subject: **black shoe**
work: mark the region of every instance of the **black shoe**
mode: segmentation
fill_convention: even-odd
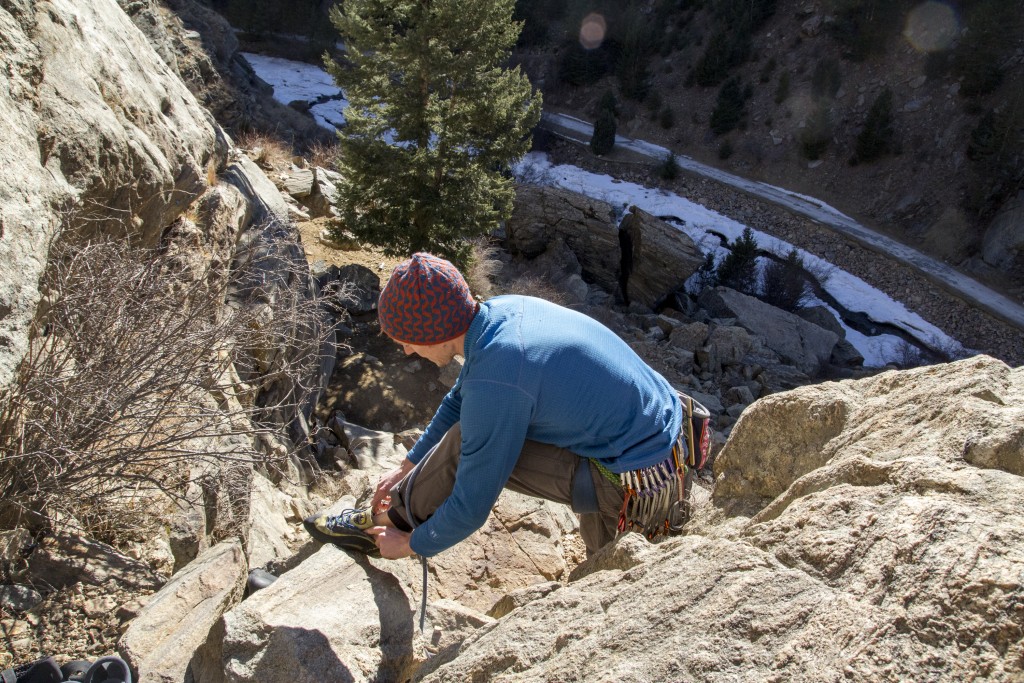
[[[115,656],[101,658],[95,661],[82,679],[83,683],[132,683],[132,678],[127,662]]]
[[[53,658],[45,658],[0,672],[0,679],[5,683],[59,683],[64,680],[61,670],[57,665]]]
[[[251,594],[257,591],[267,587],[276,581],[278,577],[265,570],[257,568],[250,571],[247,578],[247,585],[246,590],[247,594]]]
[[[85,676],[92,664],[91,662],[82,660],[74,660],[61,665],[60,669],[63,677],[61,681],[83,681]]]
[[[351,550],[375,557],[381,556],[374,537],[364,531],[374,526],[373,517],[370,510],[346,509],[336,516],[322,513],[306,518],[303,523],[309,534],[315,539],[323,543],[329,543],[347,550]]]

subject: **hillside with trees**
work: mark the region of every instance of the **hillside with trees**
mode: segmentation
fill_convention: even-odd
[[[1024,8],[1018,0],[989,0],[947,3],[863,0],[759,1],[547,2],[520,0],[516,10],[525,24],[517,55],[544,93],[546,107],[593,121],[605,116],[602,102],[611,94],[619,101],[615,123],[619,135],[647,140],[734,172],[819,198],[881,231],[1019,296],[1024,280],[1022,257],[997,259],[982,255],[987,229],[1024,186]]]
[[[595,123],[601,135],[594,149],[600,154],[614,134],[646,140],[733,172],[818,198],[872,227],[954,265],[1017,298],[1024,292],[1024,264],[1020,230],[1002,228],[995,238],[988,229],[1001,219],[1017,225],[1015,198],[1024,186],[1024,11],[1021,0],[957,0],[949,3],[869,0],[517,0],[514,13],[523,26],[512,56],[543,94],[547,110],[569,113]],[[242,31],[242,41],[254,49],[285,50],[291,56],[316,61],[331,41],[327,36],[330,1],[292,3],[208,0]],[[284,43],[281,33],[308,35],[309,43]]]

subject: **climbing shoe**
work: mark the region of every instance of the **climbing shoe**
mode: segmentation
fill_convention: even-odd
[[[96,660],[82,678],[82,683],[132,683],[131,673],[126,662],[115,655]]]
[[[303,523],[309,534],[315,539],[323,543],[329,543],[347,550],[351,550],[375,557],[379,557],[379,550],[373,537],[364,530],[374,526],[371,510],[347,509],[336,515],[322,513],[306,518]]]

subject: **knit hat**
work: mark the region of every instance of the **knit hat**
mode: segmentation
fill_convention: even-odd
[[[379,297],[378,313],[381,330],[397,342],[420,345],[436,345],[453,339],[467,331],[478,309],[478,304],[473,298],[466,282],[454,265],[445,260],[426,253],[417,253],[396,267]]]

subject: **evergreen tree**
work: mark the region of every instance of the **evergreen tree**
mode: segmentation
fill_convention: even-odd
[[[339,209],[346,228],[367,242],[383,247],[388,254],[401,256],[424,249],[462,263],[468,253],[466,238],[490,232],[510,213],[515,190],[507,166],[528,151],[530,130],[539,119],[541,102],[520,70],[502,68],[522,26],[511,20],[514,0],[436,0],[432,2],[349,0],[331,9],[331,18],[347,47],[344,64],[326,58],[328,69],[347,95],[346,127],[340,131]]]
[[[1024,23],[1019,2],[1008,0],[982,0],[971,4],[965,9],[967,29],[954,51],[954,70],[962,80],[960,94],[966,97],[977,97],[992,92],[1003,82],[1005,75],[1004,64],[1018,43]]]
[[[568,43],[559,60],[558,69],[558,75],[560,80],[575,87],[594,84],[609,72],[613,64],[613,56],[606,42],[594,49],[587,49],[581,46],[578,40],[573,40]]]
[[[833,135],[833,125],[829,110],[825,102],[819,101],[816,107],[812,112],[807,121],[806,126],[800,134],[801,151],[805,158],[812,160],[820,159],[828,147]]]
[[[836,59],[825,59],[818,62],[812,76],[812,92],[816,98],[835,98],[841,87],[842,79],[839,61]]]
[[[658,173],[661,178],[665,180],[673,180],[678,177],[681,169],[676,156],[673,152],[669,151],[663,159],[662,163],[658,167]]]
[[[843,57],[852,61],[861,62],[873,55],[885,54],[887,43],[899,33],[904,24],[903,19],[906,11],[913,3],[908,0],[847,0],[838,4],[834,20],[829,25],[830,33],[843,48]]]
[[[598,103],[598,110],[609,110],[616,118],[619,114],[619,104],[614,92],[610,90],[606,90],[602,96]]]
[[[673,127],[675,123],[675,115],[670,105],[665,104],[659,113],[658,118],[660,126],[665,129],[669,129]]]
[[[761,298],[766,302],[779,308],[792,312],[801,307],[806,296],[807,282],[802,260],[795,248],[791,250],[784,261],[773,260],[765,267],[762,287],[763,293]]]
[[[648,67],[652,50],[655,45],[655,34],[646,16],[636,13],[629,13],[621,52],[619,56],[617,71],[621,92],[625,98],[640,101],[646,97],[649,91],[651,78]]]
[[[999,111],[989,111],[980,120],[976,128],[971,131],[966,151],[967,157],[971,162],[968,168],[966,206],[980,216],[987,217],[997,210],[1006,200],[1024,188],[1024,95],[1018,95]]]
[[[885,88],[877,97],[867,115],[863,129],[856,139],[854,162],[870,162],[893,150],[894,140],[892,94],[891,89]]]
[[[593,134],[590,143],[591,151],[596,155],[603,155],[613,150],[617,126],[616,116],[613,110],[606,108],[602,108],[599,112],[594,125]]]
[[[778,82],[774,97],[775,104],[780,104],[786,100],[789,96],[790,86],[790,75],[788,71],[784,71],[780,76]]]
[[[745,98],[738,79],[732,78],[725,82],[719,92],[715,108],[712,113],[710,120],[710,129],[717,135],[724,135],[738,126],[746,115],[745,106]]]
[[[696,274],[695,284],[698,292],[709,287],[714,287],[718,285],[718,279],[715,255],[713,251],[709,251],[704,254],[703,261]]]
[[[751,229],[747,226],[739,238],[734,241],[730,248],[730,252],[719,264],[717,272],[718,283],[722,285],[750,295],[756,295],[758,280],[757,264],[758,246]]]

